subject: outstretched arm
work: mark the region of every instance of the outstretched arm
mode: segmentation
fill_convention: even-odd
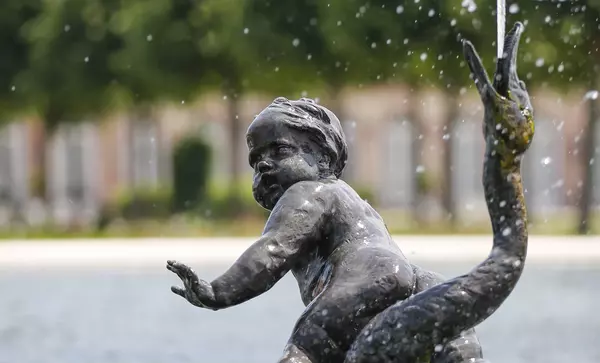
[[[473,363],[482,361],[482,350],[474,329],[468,329],[460,334],[460,336],[439,347],[441,349],[435,349],[430,359],[431,363]],[[418,266],[413,265],[413,270],[416,277],[416,284],[414,293],[420,293],[447,280],[440,274],[422,269]]]
[[[300,256],[304,254],[319,237],[323,224],[326,208],[324,200],[318,196],[312,183],[302,182],[294,185],[287,190],[270,215],[261,238],[247,249],[225,273],[210,283],[199,279],[190,267],[175,261],[168,261],[167,268],[178,275],[184,283],[184,288],[172,287],[173,292],[185,298],[194,305],[215,310],[221,309],[242,303],[259,295],[268,290],[288,272]]]

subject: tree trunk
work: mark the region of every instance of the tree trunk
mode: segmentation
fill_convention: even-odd
[[[446,213],[448,219],[452,226],[454,226],[456,221],[456,206],[453,193],[453,173],[454,169],[453,164],[453,141],[454,139],[452,135],[453,128],[456,118],[458,115],[458,105],[456,97],[451,93],[447,92],[445,96],[447,102],[446,115],[443,128],[443,147],[442,151],[443,155],[443,161],[442,170],[443,174],[442,197],[442,205]]]
[[[424,225],[426,217],[421,212],[423,204],[426,200],[429,192],[429,187],[427,177],[424,170],[420,170],[423,168],[423,140],[420,136],[424,134],[417,106],[419,104],[416,89],[412,94],[410,103],[407,110],[407,117],[414,131],[411,144],[412,168],[412,173],[414,173],[413,194],[411,209],[412,219],[419,225]]]
[[[234,215],[241,211],[241,197],[239,191],[241,179],[241,164],[240,160],[241,148],[242,125],[239,114],[239,94],[235,92],[227,92],[227,98],[230,146],[231,150],[230,159],[230,192],[229,194],[231,211]]]
[[[351,133],[348,127],[356,127],[356,125],[348,125],[343,107],[341,96],[342,84],[335,82],[330,83],[328,94],[329,94],[329,104],[323,106],[332,111],[337,117],[345,134],[347,145],[348,143],[348,161],[341,178],[350,183],[355,182],[355,167],[357,160],[355,159],[354,146],[354,140],[349,137]]]
[[[48,166],[47,162],[48,156],[47,148],[54,131],[54,127],[48,127],[48,122],[44,122],[36,128],[32,147],[33,165],[29,178],[29,186],[32,198],[33,218],[30,222],[34,225],[46,224],[51,223],[53,219],[50,196],[47,189],[48,185]]]
[[[32,197],[37,198],[45,203],[47,197],[46,184],[46,174],[47,164],[46,159],[47,139],[50,135],[49,130],[43,125],[40,126],[36,130],[32,153],[33,153],[33,165],[31,185],[30,185]]]
[[[594,187],[594,169],[591,161],[594,157],[596,136],[597,132],[598,118],[597,99],[588,99],[589,115],[587,130],[583,135],[584,139],[584,148],[581,154],[581,163],[584,171],[581,195],[579,203],[579,216],[578,233],[582,235],[588,234],[590,230],[590,223],[591,209],[594,197],[593,193]],[[592,83],[592,89],[596,89],[598,83],[595,74]]]

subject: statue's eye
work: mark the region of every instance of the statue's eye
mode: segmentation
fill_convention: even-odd
[[[290,146],[286,145],[279,145],[278,147],[277,145],[276,151],[278,154],[283,155],[288,154],[292,152],[292,148]]]
[[[252,153],[251,153],[248,158],[249,164],[253,169],[258,161],[258,156],[256,154]]]

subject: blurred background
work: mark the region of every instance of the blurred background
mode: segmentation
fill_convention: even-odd
[[[217,277],[262,230],[268,214],[252,200],[245,132],[252,119],[277,96],[313,98],[336,113],[342,123],[350,147],[349,164],[342,177],[381,213],[393,235],[432,235],[408,247],[453,245],[464,250],[484,246],[478,258],[445,257],[422,249],[409,258],[450,277],[466,271],[486,255],[491,231],[481,183],[483,156],[482,107],[462,55],[461,38],[473,42],[492,75],[496,52],[496,2],[491,0],[324,0],[61,0],[2,0],[0,15],[0,314],[0,363],[137,362],[275,362],[302,308],[293,279],[289,276],[271,292],[247,304],[217,314],[192,308],[168,291],[174,280],[163,267],[162,259],[175,258],[196,263],[201,277]],[[536,136],[522,166],[532,235],[555,238],[533,241],[533,260],[509,301],[480,327],[482,343],[492,362],[599,362],[597,303],[600,253],[597,235],[600,231],[600,48],[600,0],[507,0],[507,29],[520,20],[526,25],[518,57],[519,75],[527,84],[535,108]],[[145,239],[132,246],[130,237],[158,237],[172,248],[158,251]],[[472,244],[449,238],[450,234],[483,236]],[[577,234],[586,235],[585,250],[573,248]],[[174,237],[194,237],[195,244],[175,242]],[[122,238],[111,244],[97,237]]]
[[[251,198],[245,132],[252,119],[277,96],[316,98],[340,117],[350,146],[350,163],[343,177],[383,213],[393,233],[436,232],[488,232],[488,226],[481,184],[483,140],[481,134],[482,109],[463,59],[460,38],[472,40],[489,68],[494,66],[496,30],[494,1],[323,2],[315,1],[208,1],[168,0],[134,1],[67,0],[58,2],[35,0],[4,1],[0,18],[0,171],[0,227],[7,236],[80,235],[168,235],[259,234],[266,214]],[[600,31],[597,26],[600,7],[595,1],[508,1],[508,29],[518,20],[527,25],[519,55],[519,74],[527,82],[536,113],[536,140],[524,163],[526,194],[535,233],[598,233],[600,197],[599,127],[597,106]]]

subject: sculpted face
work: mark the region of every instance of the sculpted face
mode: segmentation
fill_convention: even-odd
[[[279,199],[290,186],[301,181],[318,180],[322,174],[319,165],[328,165],[319,149],[310,138],[309,133],[294,129],[282,122],[285,115],[277,112],[263,111],[251,124],[247,133],[247,142],[249,149],[249,163],[254,170],[253,187],[253,194],[256,201],[266,209],[272,210]]]

